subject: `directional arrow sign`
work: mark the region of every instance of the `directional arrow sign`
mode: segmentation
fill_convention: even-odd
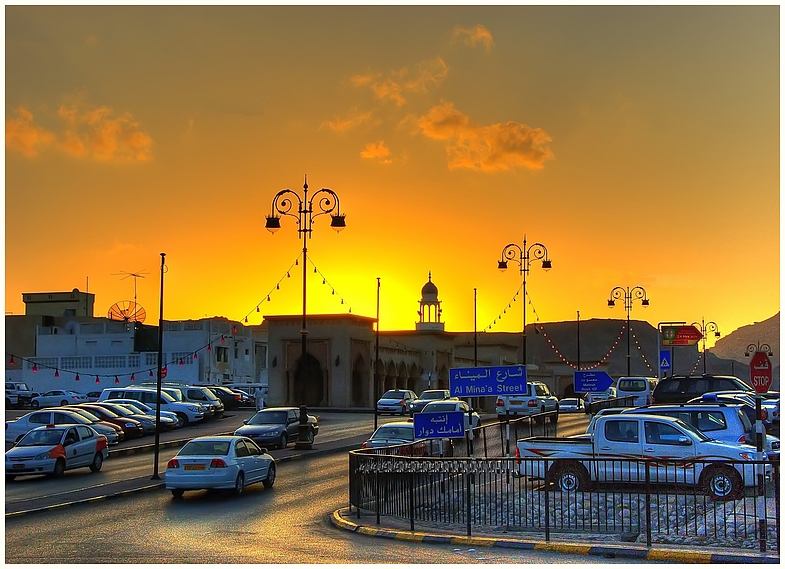
[[[662,346],[685,346],[694,345],[703,338],[702,334],[695,326],[689,325],[684,325],[680,326],[666,326],[662,328]]]
[[[756,351],[750,363],[750,377],[752,385],[757,393],[766,393],[770,387],[772,382],[772,373],[771,364],[768,356],[764,351]]]
[[[604,371],[574,371],[574,391],[577,393],[600,393],[606,391],[613,383],[613,379]]]

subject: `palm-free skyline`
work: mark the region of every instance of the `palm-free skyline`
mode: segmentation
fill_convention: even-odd
[[[715,321],[723,334],[779,312],[779,6],[339,6],[78,6],[6,6],[6,313],[23,314],[22,293],[87,289],[96,294],[96,315],[105,315],[113,303],[134,298],[134,282],[117,274],[145,272],[135,285],[149,323],[158,321],[160,252],[166,252],[165,318],[172,320],[218,315],[258,325],[264,314],[296,314],[302,310],[301,242],[293,219],[284,217],[275,236],[264,229],[274,195],[285,187],[300,193],[307,174],[310,193],[325,186],[338,194],[347,228],[336,235],[327,216],[316,220],[308,244],[308,312],[376,315],[376,277],[381,277],[381,329],[414,329],[421,289],[432,271],[448,331],[474,329],[473,289],[477,288],[477,328],[519,332],[522,321],[518,264],[502,274],[496,269],[504,245],[540,242],[546,246],[554,268],[545,273],[535,261],[527,280],[528,322],[626,317],[622,302],[610,310],[606,303],[613,287],[645,287],[651,306],[633,305],[632,318],[650,321]]]

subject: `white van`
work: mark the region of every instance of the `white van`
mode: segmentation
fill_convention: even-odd
[[[657,384],[657,379],[648,377],[620,377],[617,382],[616,391],[616,397],[620,398],[634,395],[633,406],[638,407],[648,405],[652,403],[652,393]]]
[[[98,401],[104,401],[108,399],[132,399],[140,401],[153,408],[157,407],[160,401],[161,410],[173,412],[182,420],[183,426],[187,426],[190,423],[201,421],[206,417],[201,406],[188,402],[175,400],[170,394],[162,390],[160,396],[160,400],[156,402],[156,389],[143,387],[116,387],[114,388],[105,388],[99,397]]]

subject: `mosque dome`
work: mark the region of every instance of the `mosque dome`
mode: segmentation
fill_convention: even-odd
[[[431,274],[429,271],[429,280],[422,288],[421,294],[424,301],[437,301],[438,297],[438,289],[435,284],[432,283],[431,278]]]

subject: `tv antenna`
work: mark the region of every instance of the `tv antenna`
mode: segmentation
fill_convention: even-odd
[[[134,272],[121,271],[120,273],[115,273],[112,275],[125,275],[119,280],[123,280],[132,276],[134,280],[134,304],[137,304],[137,278],[145,278],[144,275],[150,274],[143,271],[145,270]]]

